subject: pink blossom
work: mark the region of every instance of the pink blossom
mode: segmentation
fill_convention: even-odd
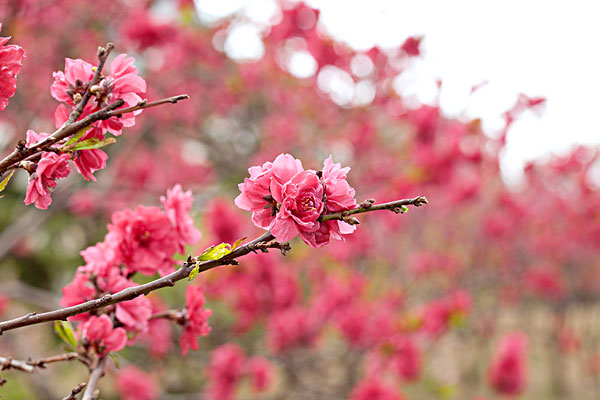
[[[318,219],[323,211],[324,205],[322,201],[323,197],[323,188],[316,174],[312,171],[302,171],[294,176],[292,179],[280,187],[276,184],[271,186],[272,195],[276,202],[280,204],[280,208],[275,218],[270,225],[270,229],[273,235],[281,242],[285,242],[290,240],[299,234],[305,242],[313,247],[317,247],[317,243],[309,233],[319,230],[320,226]]]
[[[68,307],[80,304],[87,301],[95,299],[97,294],[97,290],[86,273],[82,273],[79,268],[72,282],[62,288],[62,297],[59,303],[62,307]],[[68,319],[72,320],[86,321],[89,317],[89,313],[74,315]]]
[[[238,185],[241,192],[235,199],[235,204],[241,209],[252,212],[252,220],[255,225],[261,228],[269,229],[272,221],[276,218],[272,208],[265,209],[265,206],[270,202],[264,198],[270,195],[271,188],[280,188],[297,174],[303,170],[301,161],[294,158],[288,154],[281,154],[272,162],[265,162],[262,167],[254,166],[249,168],[250,178],[245,178],[244,182]]]
[[[117,243],[113,242],[100,242],[95,245],[91,246],[80,252],[80,254],[84,259],[87,264],[80,269],[84,271],[95,274],[96,276],[103,277],[107,276],[113,272],[122,264],[122,260],[119,258],[120,254],[118,251]]]
[[[14,45],[6,45],[10,38],[11,37],[0,37],[0,111],[5,109],[8,104],[8,98],[12,97],[16,92],[16,78],[22,66],[22,62],[25,57],[25,52],[21,47]],[[3,25],[0,22],[0,31]]]
[[[232,400],[235,393],[235,388],[243,376],[244,371],[245,357],[243,350],[237,345],[231,343],[227,343],[212,351],[210,359],[210,363],[207,369],[208,381],[206,388],[207,397],[212,400]]]
[[[503,337],[500,341],[490,364],[488,371],[488,376],[490,384],[499,394],[510,396],[515,396],[520,394],[524,390],[526,383],[528,342],[526,336],[519,332],[513,332]]]
[[[273,367],[271,363],[266,359],[262,357],[256,356],[247,360],[246,365],[246,369],[251,381],[253,389],[257,392],[261,392],[267,389],[273,379]]]
[[[164,276],[173,270],[173,257],[179,248],[178,235],[166,213],[156,207],[139,206],[134,210],[126,210],[115,212],[112,216],[112,224],[107,225],[109,231],[104,241],[117,243],[117,247],[120,257],[131,272],[139,272],[146,275],[153,275],[158,272]]]
[[[408,381],[414,381],[419,379],[422,366],[421,353],[419,349],[412,338],[405,336],[398,336],[391,339],[390,348],[391,353],[390,358],[390,366],[399,376]]]
[[[26,147],[30,147],[41,141],[49,136],[50,136],[50,134],[43,132],[38,133],[30,129],[26,133]]]
[[[152,314],[152,306],[150,302],[146,297],[139,296],[131,300],[117,303],[115,310],[115,318],[122,323],[127,328],[135,331],[146,332],[148,328],[148,321]],[[98,280],[98,285],[103,292],[113,294],[121,291],[130,287],[139,286],[134,282],[129,280],[123,276],[114,273],[106,277]]]
[[[230,202],[227,202],[222,199],[212,200],[212,202],[207,208],[205,215],[208,225],[215,237],[217,242],[226,243],[233,243],[237,240],[242,237],[242,228],[245,222],[235,211],[237,211],[230,206]]]
[[[187,287],[186,296],[186,305],[187,315],[184,333],[180,336],[180,343],[182,350],[182,354],[186,354],[189,349],[199,350],[197,336],[206,336],[210,333],[211,329],[208,323],[208,319],[212,313],[212,310],[204,308],[205,300],[202,287],[191,285]]]
[[[94,348],[98,354],[104,355],[110,352],[116,352],[124,348],[127,342],[127,336],[125,330],[119,327],[113,329],[113,325],[109,316],[105,314],[103,314],[98,317],[93,315],[87,322],[83,324],[82,331],[82,338],[87,340],[90,346]]]
[[[351,400],[403,400],[404,397],[382,382],[378,378],[372,377],[367,377],[354,388],[350,396]]]
[[[189,215],[193,199],[191,191],[183,192],[181,185],[176,185],[171,189],[167,191],[167,197],[161,196],[160,200],[165,211],[171,223],[177,231],[179,243],[179,252],[184,253],[184,244],[194,244],[200,241],[202,234],[195,228],[193,218]]]
[[[158,399],[160,395],[160,391],[152,376],[144,372],[138,368],[132,365],[129,365],[118,371],[116,382],[116,387],[120,398],[124,400],[151,400]]]
[[[1,318],[9,304],[9,298],[5,296],[0,294],[0,316]]]
[[[140,339],[149,349],[150,354],[155,357],[162,358],[168,354],[172,346],[172,324],[170,320],[162,318],[157,318],[148,321],[148,330],[140,335]],[[151,296],[150,298],[152,309],[152,314],[166,311],[165,305],[155,296]]]
[[[42,209],[47,209],[52,202],[50,190],[57,186],[56,180],[67,177],[70,172],[70,168],[68,162],[70,158],[70,154],[63,154],[59,155],[52,152],[43,153],[35,171],[29,177],[29,183],[26,192],[25,204],[29,204],[34,203],[37,208]]]
[[[146,83],[138,74],[137,70],[133,65],[134,57],[127,58],[127,54],[120,54],[110,64],[111,73],[90,89],[93,95],[84,110],[84,115],[95,111],[119,99],[124,100],[124,107],[134,106],[141,101],[146,89]],[[79,102],[93,79],[94,74],[93,65],[79,59],[75,60],[65,58],[65,72],[60,71],[53,73],[54,81],[51,87],[51,94],[57,100],[74,106]],[[125,114],[120,118],[114,117],[104,121],[97,122],[94,126],[99,127],[102,133],[109,132],[116,136],[120,135],[123,127],[129,127],[135,125],[135,115],[140,114],[141,110]]]

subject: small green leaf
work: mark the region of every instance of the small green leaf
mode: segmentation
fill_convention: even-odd
[[[119,369],[120,367],[119,362],[119,358],[118,354],[114,352],[111,352],[107,355],[113,360],[113,364],[114,362],[116,368]]]
[[[188,281],[190,281],[194,279],[199,272],[199,263],[196,263],[195,267],[194,268],[190,273],[188,276]]]
[[[67,321],[55,321],[54,328],[55,331],[62,340],[69,346],[71,351],[75,351],[77,347],[77,341],[74,335],[73,329],[71,324]]]
[[[91,138],[80,142],[76,144],[70,149],[71,151],[80,150],[84,150],[97,149],[116,142],[116,138],[107,138],[101,141],[97,138]]]
[[[2,192],[4,190],[15,171],[16,170],[11,171],[0,183],[0,192]],[[0,196],[1,199],[4,196]]]
[[[83,128],[79,130],[73,135],[70,138],[63,147],[64,148],[68,147],[73,144],[77,142],[80,138],[84,136],[91,127],[91,125]]]
[[[201,261],[217,260],[223,257],[228,254],[232,251],[232,246],[227,243],[221,243],[221,244],[207,248],[198,258],[198,261],[203,262]]]

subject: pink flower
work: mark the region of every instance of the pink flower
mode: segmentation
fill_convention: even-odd
[[[490,364],[488,371],[488,376],[490,384],[499,394],[510,396],[519,395],[524,389],[526,383],[527,361],[527,352],[528,344],[526,336],[519,332],[513,332],[503,337],[500,341]]]
[[[256,166],[249,168],[250,178],[245,178],[244,183],[237,185],[242,193],[235,198],[235,204],[241,209],[252,212],[252,220],[255,225],[261,228],[269,229],[272,221],[275,219],[275,209],[264,207],[272,201],[264,199],[269,196],[272,188],[281,188],[285,183],[289,181],[297,174],[304,170],[300,160],[294,159],[290,154],[281,154],[272,162],[266,162],[260,167]]]
[[[350,396],[351,400],[402,400],[404,397],[383,383],[378,379],[374,377],[369,377],[364,379],[353,389]]]
[[[148,321],[152,314],[152,306],[149,300],[141,295],[131,300],[117,303],[115,310],[115,318],[122,323],[127,328],[135,331],[146,332],[148,329]],[[137,286],[135,282],[131,281],[124,277],[115,273],[105,278],[98,280],[98,285],[103,292],[113,294],[121,291],[127,288]]]
[[[414,381],[419,379],[421,372],[421,367],[422,363],[421,358],[421,353],[419,349],[411,338],[404,336],[400,336],[393,338],[390,344],[391,348],[390,366],[399,376],[408,381]]]
[[[134,106],[141,101],[146,89],[146,83],[138,74],[137,70],[133,65],[134,57],[126,58],[127,54],[121,54],[114,59],[110,65],[111,73],[105,77],[96,85],[90,89],[94,95],[85,107],[83,115],[96,111],[119,99],[124,100],[124,107]],[[60,71],[53,73],[54,81],[51,87],[51,94],[57,100],[75,106],[81,99],[90,84],[94,74],[93,65],[79,59],[75,60],[67,58],[65,62],[65,72]],[[104,121],[97,122],[94,126],[101,128],[101,133],[110,132],[116,136],[120,135],[123,127],[129,127],[135,125],[135,115],[140,114],[141,110],[125,114],[120,118],[114,117]]]
[[[227,343],[212,351],[210,359],[210,363],[207,369],[208,381],[206,388],[207,397],[212,400],[228,400],[232,399],[235,393],[235,388],[243,376],[244,369],[245,357],[243,350],[237,345],[231,343]]]
[[[69,154],[63,154],[59,155],[52,152],[44,152],[41,158],[34,173],[30,174],[29,181],[26,193],[25,204],[29,204],[34,203],[37,208],[42,209],[47,209],[52,202],[50,190],[57,186],[56,179],[64,178],[68,176],[70,172],[70,168],[67,161],[71,158]]]
[[[79,268],[72,282],[62,288],[62,297],[59,303],[62,307],[68,307],[80,304],[87,301],[92,300],[96,298],[97,291],[87,274],[83,273]],[[89,317],[89,313],[84,313],[68,318],[72,320],[86,321]]]
[[[158,272],[164,276],[173,270],[173,257],[179,248],[178,235],[167,215],[157,207],[138,206],[135,210],[126,210],[115,212],[112,216],[112,224],[107,225],[109,232],[106,236],[105,243],[116,242],[120,257],[129,269],[129,272],[139,272],[146,275],[153,275]]]
[[[119,327],[114,329],[110,317],[105,314],[99,316],[101,317],[93,316],[82,326],[82,338],[87,340],[89,346],[93,347],[98,354],[103,355],[112,352],[117,352],[124,348],[127,342],[127,336],[125,330]]]
[[[266,359],[262,357],[255,356],[247,360],[246,366],[252,385],[253,389],[257,392],[261,392],[267,389],[273,379],[273,367],[270,362]]]
[[[159,389],[152,376],[144,372],[132,365],[129,365],[118,371],[118,375],[116,381],[116,387],[120,398],[124,400],[151,400],[158,399],[160,395]]]
[[[202,287],[190,285],[187,289],[186,294],[186,305],[187,315],[185,329],[184,333],[180,336],[180,343],[182,350],[182,354],[186,354],[189,349],[199,350],[197,336],[206,336],[210,333],[211,329],[208,323],[208,319],[212,313],[212,310],[204,308],[205,300]]]
[[[25,52],[21,47],[14,45],[4,45],[9,41],[10,37],[0,37],[0,111],[5,109],[8,104],[8,98],[12,97],[16,92],[16,78],[22,66],[22,62],[25,57]],[[0,22],[0,31],[3,25]]]
[[[109,275],[118,269],[123,261],[119,258],[120,254],[118,251],[117,243],[111,242],[98,242],[95,246],[91,246],[80,252],[80,254],[84,259],[87,264],[80,269],[100,277],[104,277]]]
[[[9,298],[3,295],[0,295],[0,317],[3,315],[6,309],[9,304]]]
[[[323,188],[316,174],[312,171],[302,171],[294,176],[291,180],[280,187],[276,184],[271,186],[272,191],[272,195],[276,202],[280,204],[280,208],[275,218],[270,225],[270,230],[279,242],[285,242],[290,240],[299,234],[305,242],[313,247],[317,247],[317,243],[309,233],[319,230],[320,226],[318,219],[323,211],[324,205],[322,201],[323,197]]]
[[[193,218],[189,215],[193,199],[191,191],[183,192],[181,185],[176,185],[171,189],[167,191],[167,197],[161,196],[160,200],[165,211],[171,223],[177,231],[179,243],[179,252],[184,253],[184,244],[194,244],[200,241],[202,234],[195,228]]]
[[[155,357],[162,358],[166,356],[172,347],[172,324],[170,320],[162,318],[153,319],[148,321],[148,330],[140,336],[141,342],[147,346],[151,355]],[[158,297],[152,296],[150,299],[152,306],[152,314],[166,311],[166,307],[161,302]]]

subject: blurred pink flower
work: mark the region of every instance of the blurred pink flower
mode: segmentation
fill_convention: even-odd
[[[183,192],[181,185],[176,185],[171,189],[167,190],[167,196],[161,196],[160,200],[165,211],[172,225],[174,226],[178,236],[179,246],[178,252],[183,253],[185,244],[194,244],[200,241],[202,236],[201,232],[196,229],[194,225],[194,221],[190,214],[193,199],[191,191]]]
[[[404,397],[383,383],[378,379],[374,377],[367,377],[360,382],[353,390],[350,396],[351,400],[403,400]]]
[[[189,349],[198,350],[198,336],[206,336],[210,333],[211,329],[208,323],[208,319],[212,314],[212,310],[204,308],[205,300],[202,287],[191,285],[187,287],[186,296],[186,307],[187,315],[184,333],[180,336],[180,343],[182,350],[182,354],[186,354]]]
[[[243,376],[244,369],[245,357],[243,350],[237,345],[232,343],[227,343],[217,348],[211,352],[209,367],[206,368],[208,380],[206,387],[206,394],[208,399],[215,400],[231,400],[234,396],[236,386]]]
[[[154,378],[133,365],[129,365],[119,370],[116,380],[116,387],[121,399],[126,400],[151,400],[158,399],[160,395],[160,391],[158,385],[154,382]]]
[[[508,396],[515,396],[522,393],[526,384],[528,343],[527,338],[522,332],[514,332],[508,334],[501,338],[491,362],[488,371],[488,377],[490,385],[500,394]]]
[[[25,52],[21,47],[14,45],[5,45],[10,39],[10,37],[0,37],[0,111],[5,109],[8,104],[8,98],[12,97],[16,92],[17,85],[16,84],[18,74],[22,66],[22,62],[25,57]],[[2,27],[2,23],[0,23],[0,31]]]
[[[262,357],[256,356],[247,360],[246,365],[246,369],[251,381],[253,389],[257,392],[265,391],[273,380],[273,373],[274,373],[272,364],[266,359]]]

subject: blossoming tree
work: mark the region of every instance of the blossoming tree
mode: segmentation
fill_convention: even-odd
[[[217,24],[204,24],[191,1],[35,2],[17,0],[0,4],[0,20],[5,37],[0,40],[0,218],[0,335],[1,394],[14,398],[102,398],[146,399],[171,398],[357,399],[544,397],[589,399],[600,365],[592,318],[577,319],[598,296],[598,190],[591,176],[598,159],[596,150],[578,147],[572,154],[527,166],[525,187],[513,191],[500,177],[499,159],[509,128],[520,115],[543,106],[544,99],[522,95],[504,115],[505,125],[494,138],[483,134],[479,121],[446,118],[436,104],[415,106],[393,83],[420,54],[421,38],[409,38],[398,48],[357,51],[328,36],[319,22],[319,11],[302,4],[280,4],[270,23],[261,25],[243,12]],[[236,62],[227,56],[227,39],[237,27],[256,23],[265,52],[260,60]],[[292,60],[299,54],[314,60],[314,74],[301,78],[293,75]],[[573,382],[561,372],[567,364],[578,374]],[[425,194],[433,203],[398,218],[412,207],[426,204]]]

